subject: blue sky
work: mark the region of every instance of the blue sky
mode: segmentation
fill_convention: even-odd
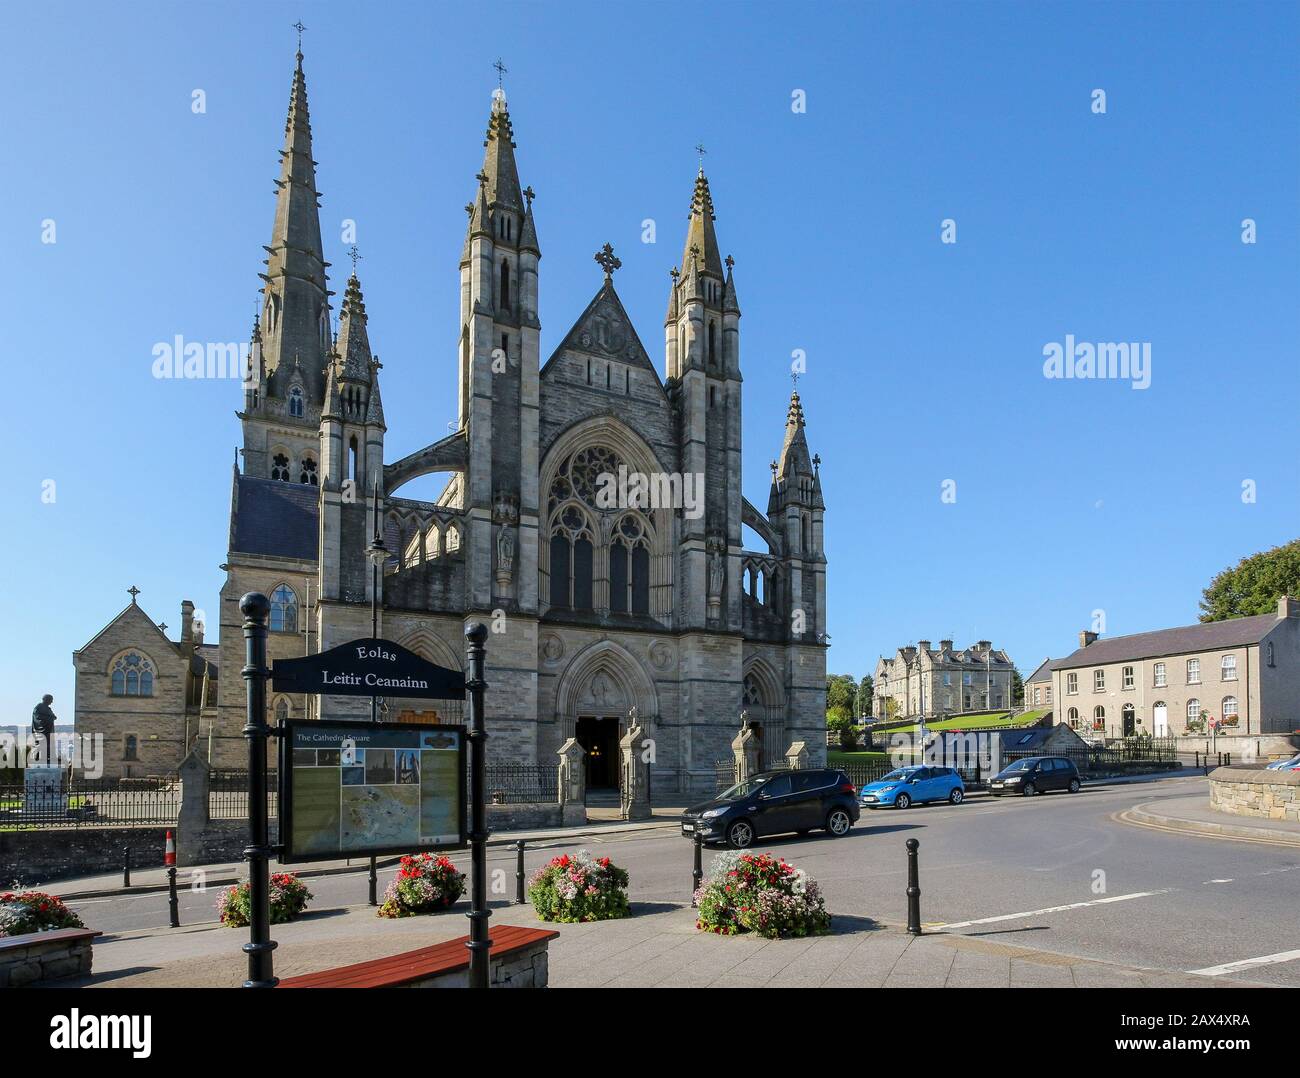
[[[43,691],[71,719],[72,653],[124,606],[134,583],[149,614],[176,627],[183,597],[212,611],[223,577],[239,386],[223,381],[160,382],[150,375],[155,342],[247,340],[268,236],[298,18],[308,25],[304,45],[327,259],[345,265],[340,221],[355,219],[372,342],[382,358],[390,460],[444,435],[454,415],[457,265],[499,55],[504,58],[522,178],[537,190],[544,359],[601,284],[592,253],[608,240],[624,261],[615,283],[651,355],[659,361],[668,269],[679,260],[699,141],[705,143],[721,246],[735,257],[742,321],[746,493],[761,507],[782,435],[793,349],[806,351],[809,371],[799,384],[826,491],[832,672],[867,673],[879,654],[919,638],[994,639],[1028,672],[1044,655],[1064,653],[1099,608],[1111,635],[1195,621],[1200,590],[1222,566],[1297,536],[1297,387],[1300,103],[1295,5],[819,4],[301,4],[27,5],[9,12],[0,52],[6,135],[0,142],[0,287],[6,324],[10,507],[0,539],[5,574],[3,720],[24,722]],[[1044,379],[1042,348],[1066,338],[1152,343],[1152,386]],[[944,218],[957,221],[957,244],[939,242]],[[1242,219],[1257,221],[1258,243],[1241,243]],[[643,219],[657,221],[657,244],[640,243]],[[806,91],[807,112],[791,111],[792,91]],[[206,92],[206,113],[191,112],[193,90]],[[1091,111],[1096,88],[1106,90],[1106,114]],[[1257,501],[1242,503],[1242,481],[1255,481]]]

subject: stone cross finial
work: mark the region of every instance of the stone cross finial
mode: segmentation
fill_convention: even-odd
[[[819,473],[819,468],[821,459],[819,454],[815,454],[812,459],[815,468]]]
[[[158,625],[159,630],[165,634],[168,625],[164,622],[159,622]]]
[[[792,384],[796,392],[797,390],[797,385],[798,381],[801,376],[801,372],[796,370],[791,371]]]
[[[356,244],[349,246],[348,253],[352,263],[352,275],[355,276],[357,263],[362,257]]]
[[[291,26],[297,31],[298,37],[298,52],[301,53],[302,33],[308,28],[299,20]]]
[[[675,286],[676,285],[680,276],[680,273],[677,267],[673,267],[670,271],[670,276]]]
[[[535,193],[531,186],[527,186],[522,193],[527,202],[529,210],[535,197]]]
[[[734,258],[729,255],[725,258],[724,262],[726,266],[729,271],[734,267]]]
[[[140,589],[139,589],[133,585],[127,590],[131,597],[131,601],[132,605],[136,605],[136,598],[140,593]]]
[[[602,266],[607,281],[611,279],[613,271],[621,267],[621,261],[614,255],[612,246],[607,242],[600,251],[593,258]]]
[[[492,66],[497,71],[498,77],[498,87],[502,88],[504,74],[508,73],[508,69],[499,56]]]
[[[703,159],[707,152],[705,146],[701,143],[697,143],[695,150],[699,158],[699,163],[701,172],[703,168]]]

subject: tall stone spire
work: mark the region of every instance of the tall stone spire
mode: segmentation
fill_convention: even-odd
[[[723,278],[723,268],[714,227],[715,214],[708,182],[701,163],[696,179],[691,204],[688,228],[682,262],[683,268],[687,267],[691,259],[692,248],[698,249],[701,271],[714,274],[719,278]]]
[[[778,462],[777,479],[786,483],[798,475],[812,478],[814,471],[806,439],[804,414],[798,391],[793,390],[789,406],[783,446]]]
[[[493,209],[504,208],[524,215],[525,209],[514,153],[513,133],[504,90],[499,87],[493,93],[491,110],[484,144],[485,152],[483,171],[487,175],[486,192],[488,205]]]
[[[367,329],[367,317],[359,280],[354,270],[347,282],[341,310],[338,338],[335,347],[342,376],[346,379],[367,383],[371,382],[371,364],[372,358]]]
[[[269,396],[282,396],[288,388],[284,383],[295,356],[300,360],[307,395],[319,404],[324,396],[324,371],[329,349],[329,297],[318,212],[319,205],[302,52],[297,51],[279,177],[276,181],[276,206],[271,243],[266,246],[262,322],[266,363],[270,377]]]

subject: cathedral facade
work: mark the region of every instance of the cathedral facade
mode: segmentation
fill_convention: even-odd
[[[655,743],[651,785],[657,794],[709,790],[745,715],[760,736],[766,760],[780,760],[791,742],[805,740],[815,761],[825,754],[826,567],[819,461],[809,454],[800,399],[793,393],[764,512],[741,493],[741,314],[731,259],[720,256],[709,184],[702,167],[694,182],[682,261],[670,274],[662,373],[644,347],[613,286],[618,261],[607,247],[596,257],[604,276],[592,300],[543,363],[538,315],[541,251],[531,187],[520,187],[512,122],[502,90],[492,96],[482,169],[473,180],[464,244],[459,254],[459,339],[448,343],[447,390],[458,394],[458,428],[402,459],[387,462],[379,361],[354,265],[331,333],[331,295],[321,236],[302,52],[294,73],[259,313],[252,333],[256,367],[244,388],[241,456],[233,477],[227,575],[220,602],[220,666],[236,672],[244,663],[239,598],[254,589],[272,597],[270,656],[285,659],[369,635],[377,579],[380,634],[446,667],[463,668],[465,626],[476,619],[488,623],[486,699],[490,762],[552,765],[563,742],[574,737],[588,750],[588,779],[595,787],[616,782],[615,748],[633,713]],[[242,680],[220,679],[213,763],[238,767],[244,758]],[[368,699],[271,694],[271,718],[369,716]],[[444,701],[389,700],[382,710],[388,720],[461,721],[460,710]],[[446,475],[446,486],[433,502],[402,497],[404,484],[433,472]],[[367,556],[377,531],[387,551],[379,574]],[[744,549],[743,526],[760,537],[761,550]],[[384,377],[417,358],[392,357]]]

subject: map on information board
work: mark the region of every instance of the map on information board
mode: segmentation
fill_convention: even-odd
[[[285,724],[281,794],[284,852],[281,860],[290,862],[465,847],[465,727],[412,724],[374,724],[366,722],[302,721]]]

